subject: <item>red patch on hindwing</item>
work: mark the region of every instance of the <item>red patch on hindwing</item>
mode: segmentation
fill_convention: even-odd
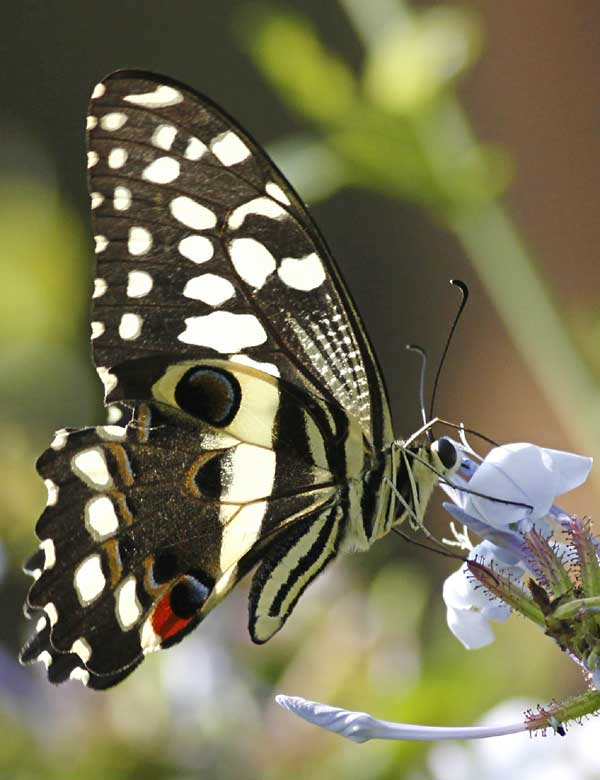
[[[178,616],[172,611],[170,600],[170,593],[167,593],[160,601],[157,605],[151,617],[151,622],[154,632],[160,637],[162,642],[174,636],[186,627],[192,621],[192,617],[184,618]]]

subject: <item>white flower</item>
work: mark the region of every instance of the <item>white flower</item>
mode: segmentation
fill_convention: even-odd
[[[538,447],[528,443],[515,443],[493,448],[479,466],[469,458],[464,458],[464,473],[471,477],[468,482],[459,475],[452,480],[455,487],[446,486],[446,492],[459,508],[445,505],[452,515],[486,540],[469,552],[469,557],[492,567],[496,565],[517,584],[527,570],[527,564],[521,560],[521,540],[518,533],[534,526],[545,532],[549,527],[546,517],[563,512],[553,505],[555,497],[580,485],[588,478],[593,459],[570,453]],[[494,638],[490,620],[506,621],[511,611],[508,606],[492,598],[480,584],[476,583],[464,565],[446,579],[443,588],[443,597],[447,607],[447,622],[451,631],[467,649],[478,649],[492,642]],[[464,492],[461,488],[478,493]]]
[[[281,707],[315,725],[359,743],[374,739],[421,741],[437,740],[482,739],[528,731],[530,727],[522,715],[516,722],[500,725],[468,727],[446,727],[419,725],[393,722],[378,719],[365,712],[352,711],[305,699],[303,697],[278,694],[275,700]]]
[[[446,579],[443,586],[443,598],[447,608],[447,622],[451,631],[467,649],[477,649],[491,643],[495,639],[489,620],[506,621],[511,611],[507,605],[493,598],[468,572],[465,564]],[[473,549],[469,557],[484,561],[489,558],[489,551],[493,546],[487,541]],[[513,567],[520,576],[523,572],[517,567]]]
[[[514,524],[527,520],[534,523],[543,519],[550,511],[556,497],[581,485],[588,477],[592,464],[592,459],[574,454],[540,447],[526,443],[514,443],[492,449],[476,471],[469,483],[469,489],[485,496],[501,499],[505,502],[513,502],[527,505],[532,508],[490,500],[479,495],[467,494],[460,506],[467,514],[493,527],[503,530]]]

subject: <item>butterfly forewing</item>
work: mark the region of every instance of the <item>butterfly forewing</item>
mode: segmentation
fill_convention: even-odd
[[[170,79],[141,72],[118,72],[95,87],[88,118],[88,168],[97,265],[92,308],[92,336],[94,357],[111,416],[122,424],[59,433],[37,465],[48,489],[48,505],[35,528],[42,544],[25,566],[34,579],[26,610],[37,617],[37,632],[23,650],[22,661],[43,660],[53,683],[76,678],[95,688],[108,688],[129,674],[148,652],[177,643],[255,566],[249,601],[251,637],[263,643],[284,624],[305,588],[341,549],[366,549],[381,530],[374,517],[392,519],[392,505],[379,489],[386,475],[393,477],[389,458],[380,454],[393,439],[384,385],[370,343],[325,243],[297,195],[266,155],[234,121],[207,99]]]
[[[335,400],[361,423],[366,436],[376,449],[392,438],[389,411],[384,386],[371,346],[329,252],[314,223],[289,184],[264,153],[237,124],[210,101],[182,85],[152,74],[124,72],[111,75],[96,90],[88,118],[89,176],[97,260],[92,331],[95,359],[99,368],[111,368],[134,358],[164,353],[190,359],[217,356],[258,363],[261,368],[319,396]],[[108,390],[114,389],[112,376],[103,375]]]

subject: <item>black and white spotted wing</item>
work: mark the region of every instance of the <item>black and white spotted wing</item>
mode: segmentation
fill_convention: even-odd
[[[174,81],[144,73],[124,72],[114,74],[97,87],[90,111],[88,165],[98,268],[94,294],[92,335],[96,363],[100,369],[128,364],[136,357],[163,355],[193,359],[226,355],[231,359],[252,364],[320,397],[333,398],[360,422],[370,443],[377,449],[392,438],[389,408],[381,375],[364,329],[321,235],[293,189],[264,153],[233,120],[206,98]],[[123,397],[124,390],[111,392],[113,379],[103,372],[109,400]]]
[[[23,650],[22,661],[43,661],[53,682],[76,678],[95,688],[106,688],[126,677],[148,652],[177,643],[255,566],[249,601],[249,631],[254,642],[265,642],[284,624],[305,588],[340,551],[366,549],[410,511],[420,517],[433,486],[426,449],[413,471],[392,446],[390,414],[383,381],[365,331],[324,242],[297,195],[261,149],[229,117],[207,99],[170,79],[141,72],[118,72],[95,87],[88,119],[88,164],[97,267],[93,296],[92,333],[94,357],[113,420],[122,414],[122,424],[59,433],[37,465],[48,489],[48,504],[35,529],[41,545],[25,566],[34,579],[26,609],[37,618],[37,632]],[[404,498],[399,512],[386,478],[395,482]]]

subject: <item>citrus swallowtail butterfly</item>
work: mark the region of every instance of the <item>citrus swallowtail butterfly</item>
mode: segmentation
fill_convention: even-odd
[[[34,577],[25,610],[37,619],[37,631],[22,651],[21,662],[42,661],[52,682],[78,679],[93,688],[106,688],[125,678],[149,652],[175,644],[204,618],[247,573],[255,569],[249,596],[249,633],[256,643],[266,642],[284,624],[307,585],[342,551],[364,550],[409,515],[420,521],[437,478],[454,470],[457,457],[450,443],[394,442],[386,390],[375,356],[355,308],[324,241],[296,193],[259,146],[230,117],[208,99],[168,78],[134,70],[112,73],[94,89],[87,123],[89,180],[97,266],[91,323],[94,359],[105,388],[109,425],[59,432],[36,466],[48,489],[48,503],[35,528],[41,544],[24,568]]]

